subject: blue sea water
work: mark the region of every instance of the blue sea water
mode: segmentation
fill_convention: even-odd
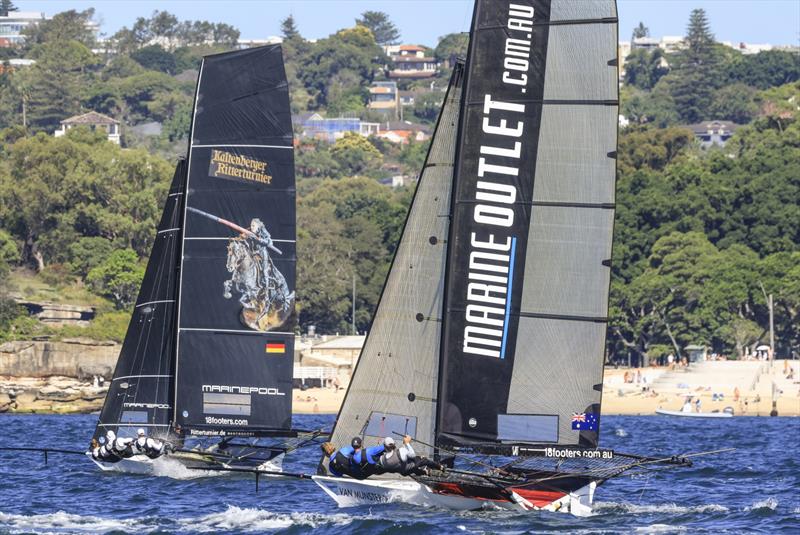
[[[264,482],[256,494],[252,476],[229,474],[199,478],[149,477],[99,472],[86,457],[51,454],[48,466],[40,453],[0,453],[0,533],[257,533],[261,532],[390,534],[443,533],[800,533],[800,418],[673,419],[668,417],[608,417],[603,418],[602,445],[619,451],[661,455],[736,447],[734,452],[698,458],[692,468],[662,471],[634,478],[624,477],[611,480],[598,489],[594,515],[585,519],[557,513],[515,513],[500,511],[454,512],[396,504],[340,509],[311,481]],[[0,415],[0,446],[27,446],[83,449],[91,433],[97,416]],[[318,460],[316,450],[287,460],[283,469],[312,472]],[[331,426],[333,416],[295,416],[296,427]]]

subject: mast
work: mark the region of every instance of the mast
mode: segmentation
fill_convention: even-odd
[[[597,446],[613,223],[618,92],[616,8],[613,0],[572,2],[568,0],[477,0],[473,17],[455,171],[439,379],[436,446],[500,452],[500,446],[540,444]]]

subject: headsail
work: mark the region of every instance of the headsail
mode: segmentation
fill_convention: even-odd
[[[182,216],[183,195],[186,173],[186,162],[182,159],[177,165],[153,245],[141,287],[94,436],[98,439],[111,429],[121,436],[133,435],[138,427],[148,428],[150,435],[165,435],[172,419],[175,320],[180,242],[180,223]]]
[[[287,83],[280,46],[274,45],[205,57],[200,70],[189,150],[186,209],[184,213],[176,365],[176,397],[174,421],[182,433],[258,435],[290,428],[294,330],[295,244],[295,191],[292,130]]]
[[[597,445],[613,224],[618,95],[616,6],[614,0],[477,0],[475,9],[459,135],[459,157],[456,164],[453,217],[450,236],[438,414],[438,444],[458,445],[526,444]]]
[[[455,67],[445,101],[417,187],[401,239],[370,330],[330,440],[337,444],[347,444],[353,436],[363,436],[370,443],[396,432],[409,434],[422,441],[417,449],[424,453],[423,443],[432,444],[434,436],[435,404],[441,324],[445,252],[455,146],[455,137],[461,94],[463,65],[459,63]]]

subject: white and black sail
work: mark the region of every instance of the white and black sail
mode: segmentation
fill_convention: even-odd
[[[418,450],[423,453],[435,438],[436,393],[440,344],[445,259],[456,135],[463,77],[463,65],[459,63],[455,68],[401,238],[367,338],[332,434],[332,441],[337,444],[348,444],[353,436],[362,436],[371,444],[394,433],[410,434],[419,440]]]
[[[279,432],[291,426],[291,398],[295,312],[295,190],[292,129],[287,82],[280,46],[274,45],[205,57],[200,68],[190,139],[180,270],[175,377],[176,393],[174,423],[182,434],[209,435],[255,435]]]
[[[147,428],[150,435],[166,435],[169,430],[173,412],[174,384],[175,321],[180,244],[180,226],[182,218],[183,196],[186,173],[186,162],[182,159],[177,165],[153,245],[141,287],[94,436],[97,440],[110,430],[121,436],[130,436],[139,428]]]
[[[616,5],[613,0],[477,0],[468,58],[455,173],[441,358],[437,444],[452,447],[482,446],[491,453],[492,445],[537,444],[596,446],[599,428],[614,209],[618,100]]]

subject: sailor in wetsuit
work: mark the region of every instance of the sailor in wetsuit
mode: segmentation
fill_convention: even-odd
[[[328,470],[330,474],[336,477],[341,477],[345,475],[359,479],[358,471],[353,461],[354,454],[361,451],[362,444],[360,437],[354,437],[351,442],[351,446],[346,446],[337,450],[331,442],[326,442],[321,445],[321,448],[328,460]]]
[[[146,437],[144,429],[141,428],[137,430],[137,439],[132,443],[132,447],[135,454],[142,454],[152,459],[157,458],[167,452],[167,446],[166,444],[152,438]]]
[[[383,472],[377,462],[385,450],[384,443],[376,446],[361,449],[353,454],[352,458],[356,475],[353,476],[360,479],[365,479],[371,476]]]

